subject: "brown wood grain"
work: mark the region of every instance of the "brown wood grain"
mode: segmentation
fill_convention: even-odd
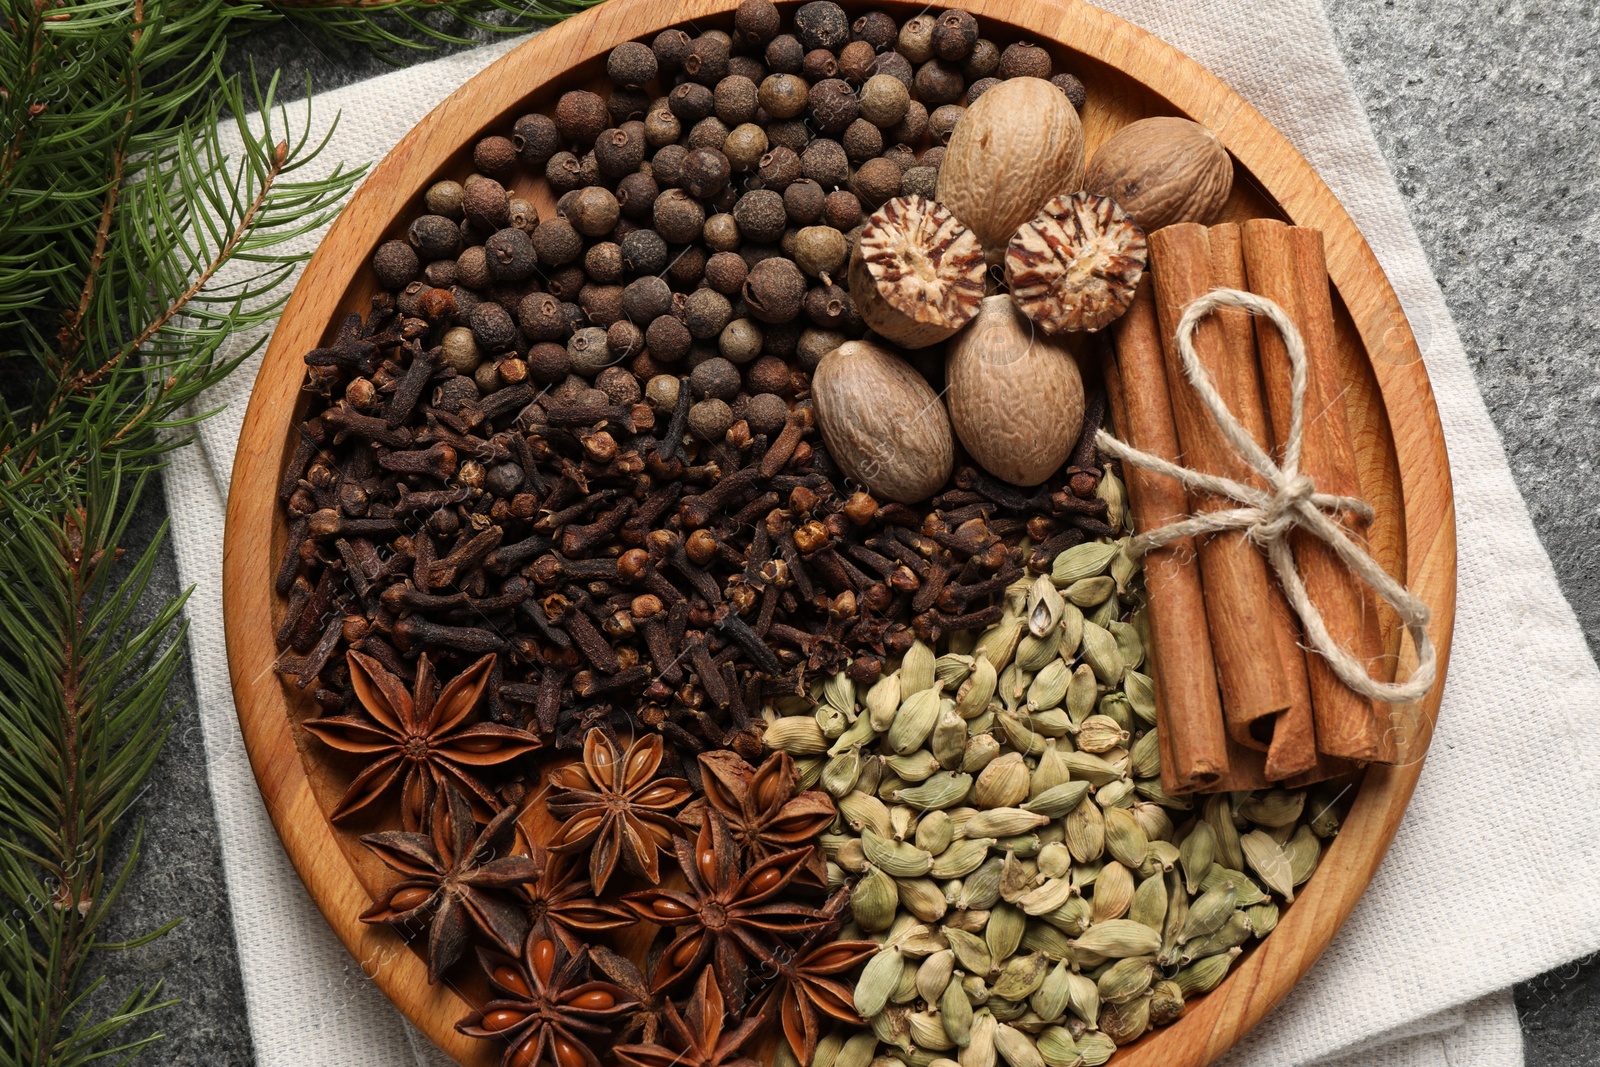
[[[357,921],[385,879],[348,830],[334,830],[325,817],[349,779],[349,768],[327,762],[325,750],[303,755],[297,723],[315,709],[273,673],[275,616],[283,610],[271,582],[285,534],[274,487],[291,449],[305,352],[332,335],[340,312],[363,309],[373,289],[364,263],[380,241],[399,234],[429,182],[470,172],[470,146],[482,133],[503,131],[519,113],[551,105],[559,90],[594,84],[610,47],[681,23],[728,28],[737,0],[610,0],[511,51],[448,98],[389,153],[352,198],[303,274],[266,353],[244,423],[230,487],[224,561],[224,607],[231,678],[243,735],[265,802],[288,854],[330,925],[373,980],[419,1029],[465,1066],[490,1067],[500,1049],[456,1035],[453,1024],[470,1009],[466,998],[448,985],[428,986],[422,961],[396,934]],[[1090,88],[1083,118],[1089,150],[1126,122],[1156,114],[1182,114],[1212,129],[1237,161],[1236,189],[1225,214],[1229,222],[1268,216],[1323,230],[1334,293],[1336,372],[1346,388],[1361,491],[1379,512],[1367,535],[1376,557],[1431,605],[1442,664],[1447,662],[1455,607],[1454,511],[1444,441],[1426,372],[1395,295],[1352,221],[1309,165],[1265,119],[1216,78],[1166,44],[1081,0],[969,0],[987,36],[1003,44],[1021,37],[1041,42]],[[1415,784],[1443,686],[1418,705],[1404,710],[1406,764],[1369,770],[1339,837],[1274,933],[1243,958],[1219,989],[1191,1004],[1182,1020],[1120,1052],[1115,1062],[1130,1067],[1198,1067],[1213,1061],[1270,1013],[1321,953],[1361,895],[1392,838]],[[1415,667],[1415,651],[1388,618],[1384,634],[1402,676]],[[547,210],[551,202],[542,181],[526,180],[517,189]],[[876,5],[903,17],[923,8],[893,1]]]

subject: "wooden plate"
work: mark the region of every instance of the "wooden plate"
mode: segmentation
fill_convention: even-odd
[[[229,496],[224,562],[224,610],[232,682],[246,748],[278,833],[308,889],[336,933],[384,993],[427,1035],[464,1065],[487,1067],[498,1060],[499,1047],[457,1035],[452,1026],[470,1007],[454,988],[427,984],[423,962],[393,932],[357,921],[385,875],[350,833],[333,829],[325,816],[343,790],[319,752],[307,759],[296,724],[316,709],[272,672],[276,618],[284,610],[271,585],[286,533],[274,491],[292,446],[306,351],[330,338],[343,312],[364,309],[373,290],[366,261],[433,180],[469,173],[471,144],[484,133],[505,131],[520,113],[550,106],[560,91],[602,82],[604,56],[613,45],[692,21],[703,28],[728,27],[737,0],[611,0],[530,40],[458,89],[391,151],[351,200],[308,265],[266,353],[242,430]],[[1060,68],[1076,73],[1090,89],[1083,117],[1088,151],[1125,123],[1154,114],[1184,114],[1213,130],[1238,162],[1229,218],[1278,217],[1323,230],[1337,299],[1340,364],[1349,392],[1364,493],[1379,513],[1370,535],[1376,556],[1431,605],[1442,665],[1447,660],[1453,623],[1456,557],[1453,504],[1443,435],[1420,354],[1393,291],[1352,221],[1312,169],[1265,119],[1213,75],[1151,35],[1079,0],[968,0],[988,36],[1003,44],[1023,37],[1050,45]],[[1442,673],[1429,699],[1410,711],[1409,765],[1370,770],[1326,859],[1272,935],[1244,959],[1217,990],[1193,1003],[1181,1021],[1120,1052],[1115,1062],[1126,1067],[1198,1067],[1215,1059],[1268,1014],[1319,956],[1364,890],[1391,840],[1414,786],[1443,687]],[[1404,676],[1415,663],[1414,648],[1402,647],[1391,618],[1389,634]],[[542,181],[518,187],[548,213],[551,202]],[[923,8],[890,1],[878,5],[903,18]]]

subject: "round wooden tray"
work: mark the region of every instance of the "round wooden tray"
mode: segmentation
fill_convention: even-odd
[[[274,633],[283,605],[271,585],[286,533],[274,493],[294,440],[306,350],[327,342],[344,312],[364,310],[374,289],[365,264],[380,240],[399,234],[398,220],[432,181],[470,172],[470,145],[484,133],[505,131],[520,113],[551,105],[561,90],[603,83],[603,58],[612,46],[679,24],[728,27],[738,0],[611,0],[530,40],[460,87],[391,151],[352,198],[304,272],[267,351],[243,425],[229,494],[224,561],[224,611],[232,683],[245,743],[275,827],[309,891],[338,936],[380,988],[419,1029],[465,1066],[486,1067],[498,1061],[499,1046],[458,1036],[453,1027],[470,1006],[449,984],[428,985],[423,961],[395,933],[357,920],[387,877],[349,832],[334,829],[326,818],[343,787],[294,726],[317,709],[273,673]],[[1157,114],[1184,114],[1213,130],[1238,162],[1228,220],[1273,216],[1323,230],[1336,297],[1338,360],[1346,384],[1364,494],[1378,511],[1369,536],[1376,557],[1431,605],[1441,665],[1447,662],[1454,616],[1456,559],[1453,503],[1443,434],[1422,360],[1394,293],[1353,222],[1310,166],[1264,118],[1215,77],[1166,43],[1080,0],[967,0],[988,36],[1003,44],[1022,37],[1046,44],[1090,89],[1083,119],[1088,151],[1129,121]],[[1442,680],[1410,717],[1418,725],[1401,740],[1410,756],[1404,766],[1369,770],[1339,836],[1274,933],[1243,959],[1218,990],[1194,1002],[1180,1021],[1119,1052],[1116,1062],[1127,1067],[1199,1067],[1214,1060],[1267,1015],[1318,957],[1362,894],[1393,836],[1417,779],[1443,686]],[[1404,677],[1416,661],[1390,617],[1386,631]],[[517,186],[547,213],[552,202],[541,180]],[[891,1],[875,4],[903,17],[923,8]]]

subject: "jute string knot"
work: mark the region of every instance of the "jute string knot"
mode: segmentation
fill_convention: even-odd
[[[1389,703],[1407,703],[1424,697],[1436,680],[1437,652],[1426,630],[1431,617],[1429,606],[1390,576],[1346,531],[1334,516],[1346,510],[1370,521],[1373,509],[1363,500],[1318,492],[1312,480],[1299,470],[1303,446],[1307,361],[1304,342],[1293,321],[1276,302],[1239,290],[1217,289],[1194,300],[1183,311],[1175,338],[1184,374],[1239,460],[1259,476],[1266,489],[1223,476],[1192,470],[1132,447],[1103,430],[1097,434],[1097,446],[1125,462],[1177,480],[1190,491],[1213,495],[1242,506],[1195,514],[1132,538],[1128,551],[1135,557],[1181,539],[1239,529],[1264,551],[1311,646],[1326,659],[1343,685],[1364,696]],[[1202,320],[1218,308],[1235,308],[1270,320],[1283,337],[1290,367],[1291,419],[1280,462],[1273,459],[1244,428],[1225,403],[1195,351],[1193,336]],[[1298,528],[1328,544],[1352,572],[1375,589],[1394,609],[1416,645],[1418,663],[1408,680],[1390,683],[1373,678],[1363,662],[1333,640],[1296,567],[1288,534]]]

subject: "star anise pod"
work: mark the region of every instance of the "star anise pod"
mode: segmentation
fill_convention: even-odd
[[[731,1031],[724,1033],[724,1025],[728,1018],[725,1002],[712,967],[708,967],[701,972],[694,991],[681,1015],[669,1001],[664,1012],[669,1029],[665,1044],[653,1043],[618,1045],[613,1050],[614,1059],[628,1067],[758,1067],[757,1061],[739,1054],[743,1046],[764,1023],[764,1015],[757,1014],[744,1019]]]
[[[689,804],[679,815],[679,822],[698,830],[707,809],[714,809],[724,818],[747,864],[753,864],[813,841],[837,815],[832,799],[819,789],[796,793],[800,775],[790,755],[775,752],[756,769],[732,751],[710,751],[699,755],[705,797]],[[826,861],[820,850],[813,849],[805,869],[811,883],[822,886],[826,880]]]
[[[502,1039],[509,1043],[502,1060],[503,1067],[601,1067],[596,1048],[604,1048],[617,1025],[637,1003],[620,985],[591,979],[587,948],[570,954],[557,942],[533,932],[527,937],[520,960],[480,947],[479,960],[497,997],[456,1024],[457,1031],[472,1037]]]
[[[690,891],[651,889],[626,895],[622,901],[642,919],[680,930],[658,960],[652,975],[651,990],[666,990],[714,961],[723,994],[735,1010],[743,1007],[747,994],[751,963],[770,969],[776,956],[791,951],[786,945],[831,922],[817,909],[793,902],[771,902],[795,879],[809,858],[810,846],[778,854],[741,872],[737,845],[720,815],[708,811],[695,844],[679,837],[672,842]]]
[[[540,868],[531,857],[507,852],[514,841],[516,810],[508,807],[479,832],[467,798],[448,785],[431,821],[431,834],[391,831],[365,835],[360,840],[389,867],[405,876],[361,916],[363,922],[401,926],[431,915],[428,949],[429,980],[433,982],[462,956],[472,926],[511,952],[522,944],[528,928],[527,918],[511,888],[540,877]]]
[[[848,903],[848,891],[841,891],[832,897],[821,911],[832,921],[811,935],[798,953],[774,957],[775,980],[763,997],[762,1013],[770,1013],[775,1002],[779,1007],[784,1034],[799,1063],[812,1062],[825,1018],[859,1026],[863,1023],[853,1006],[853,982],[847,986],[839,977],[855,970],[882,947],[870,940],[835,940],[839,915]]]
[[[635,739],[624,754],[606,731],[595,728],[586,735],[581,762],[557,769],[549,775],[554,791],[547,803],[551,813],[566,820],[546,847],[557,853],[589,852],[592,880],[596,894],[602,893],[619,863],[627,870],[656,884],[660,879],[658,854],[672,844],[674,824],[670,814],[692,795],[684,779],[655,777],[665,754],[661,735],[647,734]]]
[[[533,926],[560,940],[568,951],[577,951],[588,935],[632,925],[637,919],[627,909],[595,899],[588,874],[579,857],[550,852],[541,845],[530,845],[530,855],[541,871],[537,879],[524,885],[523,890],[528,900],[528,914]]]
[[[357,699],[370,718],[357,715],[327,717],[303,723],[305,729],[333,748],[373,759],[353,782],[330,816],[337,822],[363,811],[396,786],[400,787],[402,824],[406,831],[418,832],[442,787],[451,782],[466,793],[477,816],[486,819],[505,805],[477,776],[478,769],[499,765],[536,749],[540,739],[523,730],[492,723],[465,724],[487,687],[496,656],[487,655],[461,672],[440,690],[428,656],[418,656],[414,691],[407,693],[402,680],[371,657],[352,649],[347,655],[351,683]]]
[[[640,969],[629,959],[600,944],[589,946],[590,960],[595,969],[622,988],[637,1001],[637,1005],[618,1026],[615,1035],[618,1042],[636,1041],[646,1044],[658,1044],[666,1021],[665,1013],[671,1002],[666,998],[652,993]]]

